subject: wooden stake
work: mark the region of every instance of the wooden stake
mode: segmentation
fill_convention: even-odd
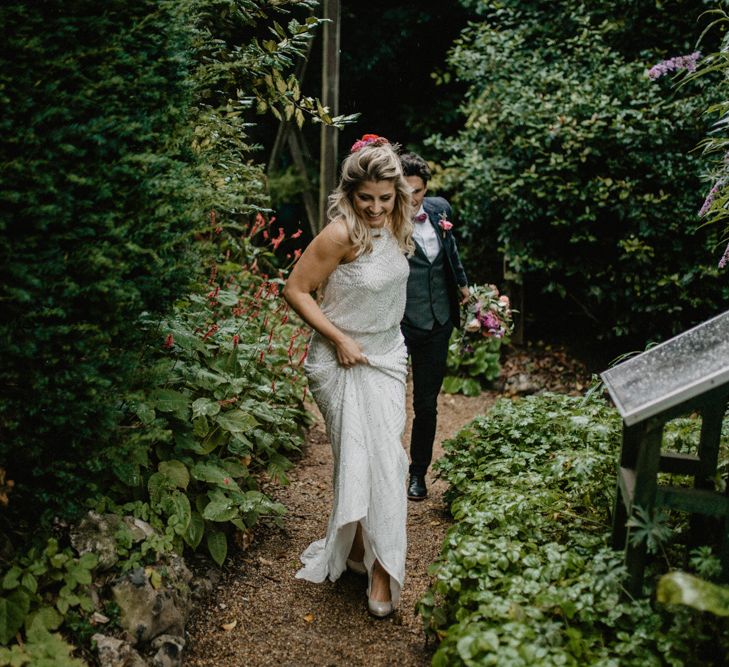
[[[323,105],[328,107],[330,116],[336,116],[339,112],[340,37],[341,11],[341,0],[322,0],[323,18],[328,19],[323,28],[322,91],[321,100]],[[325,223],[328,195],[336,187],[337,179],[338,144],[338,131],[332,126],[322,125],[321,132],[320,163],[320,177],[318,231]]]

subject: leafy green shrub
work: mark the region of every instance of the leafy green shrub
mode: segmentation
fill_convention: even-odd
[[[97,555],[89,553],[78,558],[68,549],[60,549],[57,540],[50,538],[43,550],[33,548],[18,560],[3,574],[0,598],[0,644],[7,645],[24,626],[30,640],[51,640],[47,633],[58,629],[71,609],[91,612],[94,607],[86,587],[92,582],[92,572],[98,561]]]
[[[655,608],[649,599],[631,600],[624,598],[622,556],[608,547],[610,534],[607,518],[613,502],[616,463],[620,447],[621,419],[603,400],[545,394],[516,401],[500,400],[486,416],[480,417],[446,445],[447,455],[436,464],[438,472],[450,485],[447,495],[456,524],[447,535],[440,558],[431,568],[436,581],[417,606],[429,634],[442,640],[433,659],[433,665],[646,665],[720,664],[715,660],[729,649],[716,622],[684,609]],[[678,428],[686,430],[689,421],[697,431],[697,420],[684,420]]]
[[[518,1],[463,0],[484,17],[465,29],[448,59],[458,79],[470,86],[462,108],[466,125],[456,137],[434,136],[430,141],[449,156],[444,182],[467,224],[462,231],[464,252],[482,267],[498,246],[512,270],[523,273],[527,291],[526,316],[541,321],[542,329],[563,333],[587,326],[589,334],[604,338],[631,336],[644,343],[647,337],[672,334],[722,308],[729,293],[708,259],[719,238],[715,229],[699,229],[700,175],[706,163],[693,149],[707,130],[702,113],[717,97],[709,77],[672,90],[668,77],[651,82],[645,71],[666,55],[665,47],[688,53],[698,35],[695,20],[704,8],[702,2],[678,3],[526,3]]]
[[[303,407],[305,384],[299,365],[306,350],[304,331],[290,322],[288,306],[278,295],[282,278],[265,278],[259,273],[240,270],[240,265],[230,262],[217,266],[209,283],[180,303],[157,330],[158,351],[149,355],[139,389],[125,397],[130,413],[123,440],[104,451],[103,457],[124,487],[115,490],[119,498],[139,496],[141,492],[148,505],[131,504],[129,508],[167,533],[180,551],[183,542],[195,550],[204,539],[209,552],[221,564],[227,553],[226,525],[247,532],[262,517],[275,518],[285,509],[258,491],[257,475],[263,471],[280,482],[286,482],[285,471],[291,464],[286,454],[299,451],[308,417]],[[269,247],[252,245],[247,237],[242,240],[251,261],[257,265],[272,258]],[[262,222],[255,235],[266,232]]]

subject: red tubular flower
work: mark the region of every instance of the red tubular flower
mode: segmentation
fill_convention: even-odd
[[[172,334],[168,334],[165,340],[164,347],[168,349],[173,347],[174,345],[174,338]]]
[[[301,255],[302,253],[303,252],[299,249],[295,249],[297,250],[294,250],[294,261],[297,261]]]
[[[213,324],[210,328],[204,335],[202,339],[203,341],[206,340],[219,330],[219,326],[217,324]]]
[[[262,363],[264,360],[265,355],[265,351],[263,350],[262,349],[259,355],[259,363]]]
[[[308,354],[309,345],[307,343],[302,354],[299,359],[297,363],[299,367],[305,360]]]
[[[298,238],[302,235],[303,231],[302,229],[298,229],[294,234],[292,234],[290,238],[294,239]]]
[[[285,325],[288,321],[289,318],[287,314],[285,315],[284,315],[281,321],[281,325]]]
[[[279,245],[281,244],[285,237],[284,229],[281,227],[277,236],[275,239],[273,239],[271,243],[274,250],[278,249]]]
[[[235,348],[237,348],[239,343],[239,335],[237,334],[235,334],[232,340],[234,349]]]

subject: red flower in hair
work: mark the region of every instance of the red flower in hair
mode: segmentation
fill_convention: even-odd
[[[360,139],[353,144],[349,153],[354,153],[369,145],[380,146],[391,143],[386,138],[375,134],[364,134],[361,139]]]

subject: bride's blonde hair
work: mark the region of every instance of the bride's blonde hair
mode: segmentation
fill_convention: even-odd
[[[372,230],[356,213],[353,204],[354,192],[362,182],[392,181],[395,191],[395,202],[390,218],[392,234],[403,251],[411,255],[414,250],[412,217],[411,189],[404,177],[399,157],[392,145],[388,143],[371,143],[352,152],[342,163],[340,183],[329,196],[327,214],[329,221],[343,220],[348,230],[350,239],[355,248],[357,256],[372,250]]]

